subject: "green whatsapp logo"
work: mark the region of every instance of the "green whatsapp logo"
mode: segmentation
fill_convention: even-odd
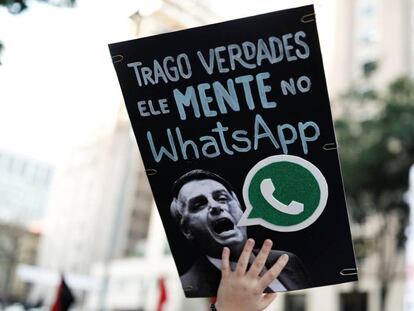
[[[296,156],[288,155],[276,155],[264,159],[257,163],[249,172],[246,177],[243,188],[243,198],[246,206],[246,210],[239,222],[237,226],[261,225],[272,230],[284,232],[298,231],[307,227],[314,223],[322,213],[326,205],[328,196],[328,186],[324,177],[318,168],[307,160]]]

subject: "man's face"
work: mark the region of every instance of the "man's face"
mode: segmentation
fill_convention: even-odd
[[[244,244],[246,237],[246,228],[236,226],[243,213],[237,200],[223,185],[214,180],[208,179],[196,180],[189,182],[182,187],[178,195],[178,204],[181,204],[183,208],[183,231],[187,238],[194,240],[209,253],[213,253],[221,252],[222,246],[231,246],[235,244]]]

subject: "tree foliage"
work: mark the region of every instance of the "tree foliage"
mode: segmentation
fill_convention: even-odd
[[[378,258],[377,278],[380,285],[380,309],[384,310],[390,284],[399,275],[398,252],[403,247],[405,240],[405,230],[408,224],[408,218],[409,209],[404,197],[409,185],[409,169],[414,163],[414,81],[407,78],[399,78],[390,84],[383,93],[368,87],[369,83],[351,91],[347,97],[345,113],[343,117],[336,122],[336,130],[339,143],[343,175],[346,187],[347,197],[353,220],[362,223],[374,215],[377,220],[377,230],[373,236],[363,238],[365,257],[376,253]],[[372,245],[368,249],[365,245]]]
[[[403,245],[405,224],[407,219],[408,206],[404,199],[404,194],[408,188],[408,174],[410,166],[414,163],[414,82],[407,78],[400,78],[390,84],[384,95],[370,90],[352,92],[347,114],[336,122],[337,133],[341,148],[340,153],[347,193],[350,202],[353,218],[359,222],[363,221],[367,215],[374,213],[386,214],[390,212],[398,213],[402,224],[399,236],[399,246]],[[363,111],[363,117],[357,117],[359,109]],[[356,109],[352,109],[353,104]]]
[[[26,0],[0,0],[0,7],[6,7],[11,14],[19,14],[28,9],[29,7],[28,2],[30,1]],[[57,6],[66,7],[72,7],[76,4],[76,0],[39,0],[37,1],[42,2]],[[2,51],[4,48],[4,46],[0,39],[0,58],[1,56]],[[0,59],[0,66],[1,64],[1,57]]]
[[[0,6],[4,6],[8,9],[10,13],[14,14],[18,14],[24,11],[29,7],[28,4],[29,0],[0,0]],[[74,6],[76,0],[38,0],[39,2],[43,2],[58,6]]]

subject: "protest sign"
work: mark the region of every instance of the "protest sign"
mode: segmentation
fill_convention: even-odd
[[[266,264],[267,268],[284,252],[289,252],[290,260],[286,269],[266,291],[283,291],[355,281],[357,276],[334,132],[317,31],[313,6],[297,8],[250,17],[217,24],[112,44],[110,50],[133,128],[153,193],[180,276],[186,296],[191,297],[215,296],[220,278],[220,256],[223,245],[228,245],[235,255],[248,236],[254,238],[259,246],[267,237],[274,241],[274,248]]]

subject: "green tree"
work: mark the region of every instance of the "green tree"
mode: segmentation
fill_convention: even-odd
[[[340,146],[340,151],[342,166],[348,201],[350,206],[353,220],[359,223],[365,222],[370,216],[376,215],[379,228],[374,236],[365,241],[363,249],[367,252],[376,252],[379,259],[379,264],[377,276],[380,283],[381,310],[385,310],[385,306],[390,284],[397,276],[398,270],[397,254],[404,245],[405,238],[404,234],[408,219],[408,206],[404,199],[404,194],[408,188],[408,177],[409,169],[414,162],[414,82],[407,78],[399,78],[390,84],[384,92],[378,92],[364,85],[364,89],[353,90],[345,102],[347,106],[343,117],[336,122],[337,135]]]
[[[0,6],[4,6],[8,9],[10,13],[14,14],[18,14],[22,12],[28,8],[28,1],[26,0],[0,0]],[[47,3],[52,4],[58,6],[72,6],[75,4],[76,0],[62,0],[58,1],[44,0],[38,0],[38,1]]]
[[[4,47],[3,46],[2,42],[0,42],[0,56],[1,58],[1,54],[2,52]],[[1,65],[1,61],[0,63]]]
[[[28,9],[28,0],[0,0],[0,7],[6,7],[11,14],[19,14],[27,9]],[[76,4],[76,0],[62,0],[58,1],[48,0],[38,0],[39,2],[43,2],[51,4],[56,6],[67,7],[72,7]],[[0,39],[0,58],[4,47],[4,46]],[[0,66],[1,64],[1,57],[0,59]]]

